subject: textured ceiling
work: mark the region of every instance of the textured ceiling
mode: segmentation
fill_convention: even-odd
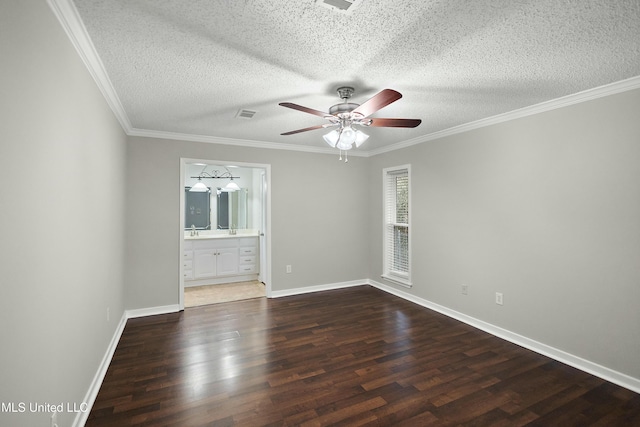
[[[414,129],[366,128],[371,137],[359,150],[371,152],[458,126],[640,75],[640,0],[534,0],[526,1],[450,0],[434,1],[362,0],[350,14],[339,13],[318,5],[315,0],[282,1],[264,0],[73,0],[75,6],[133,130],[163,132],[261,142],[270,147],[278,143],[306,147],[326,147],[320,130],[282,137],[280,133],[326,122],[320,117],[277,106],[279,102],[287,101],[324,111],[340,100],[334,90],[347,83],[357,90],[351,102],[361,103],[387,87],[403,93],[403,98],[376,113],[373,117],[422,118],[422,124]],[[235,118],[239,108],[258,111],[252,120]]]

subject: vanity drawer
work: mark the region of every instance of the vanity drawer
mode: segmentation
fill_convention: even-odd
[[[183,262],[184,271],[185,270],[191,270],[193,266],[193,260],[191,259],[185,259]]]
[[[183,256],[183,260],[192,260],[193,258],[193,251],[189,250],[190,251],[184,251]]]
[[[239,250],[239,252],[241,256],[246,255],[255,255],[257,251],[256,248],[257,247],[240,247]]]
[[[255,256],[251,256],[241,255],[239,258],[239,265],[243,265],[254,264],[256,263],[256,258]]]
[[[256,270],[256,265],[254,264],[248,264],[244,265],[239,265],[239,273],[254,273],[258,270]]]
[[[183,270],[184,279],[187,280],[192,280],[193,278],[193,270],[191,269],[187,269]]]

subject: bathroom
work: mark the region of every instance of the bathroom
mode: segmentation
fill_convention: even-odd
[[[184,231],[182,245],[181,286],[184,290],[184,306],[189,307],[249,298],[262,297],[266,295],[266,211],[268,168],[251,165],[185,160],[183,167],[184,192],[181,198]]]

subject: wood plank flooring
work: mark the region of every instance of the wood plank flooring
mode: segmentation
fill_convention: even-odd
[[[350,288],[276,299],[261,298],[187,309],[183,312],[129,320],[88,419],[87,426],[416,426],[640,426],[640,395],[495,337],[440,314],[368,286]]]

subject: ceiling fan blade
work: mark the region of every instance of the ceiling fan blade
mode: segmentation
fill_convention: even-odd
[[[311,114],[319,116],[324,118],[326,117],[330,117],[332,116],[328,113],[306,107],[296,104],[288,102],[281,102],[283,103],[279,103],[279,105],[285,107],[293,109]]]
[[[385,89],[380,92],[371,98],[354,110],[353,113],[362,114],[364,118],[372,114],[386,106],[396,101],[402,97],[400,93],[394,90],[390,89]]]
[[[410,128],[414,128],[421,124],[421,119],[408,119],[386,118],[372,118],[369,126],[374,127],[395,127]]]
[[[281,135],[285,136],[313,130],[324,128],[332,126],[333,126],[337,125],[332,123],[326,123],[328,124],[319,125],[287,132],[285,133],[281,133]]]

